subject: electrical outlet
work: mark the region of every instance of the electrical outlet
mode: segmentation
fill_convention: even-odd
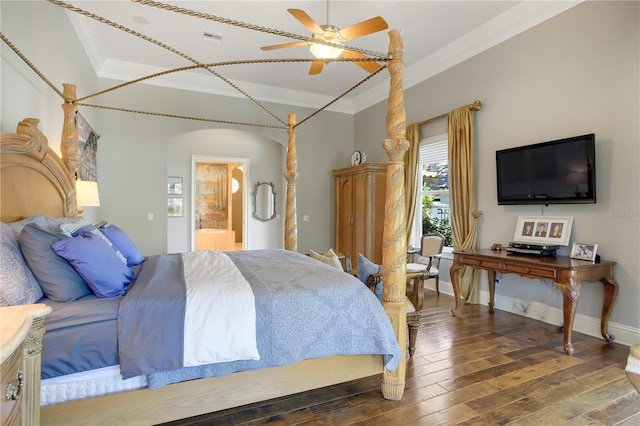
[[[310,221],[310,216],[308,215],[304,215],[303,217],[303,221],[307,222]]]

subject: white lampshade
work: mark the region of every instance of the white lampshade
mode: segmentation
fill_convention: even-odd
[[[77,180],[76,183],[76,198],[78,207],[87,207],[100,206],[98,187],[97,182]]]

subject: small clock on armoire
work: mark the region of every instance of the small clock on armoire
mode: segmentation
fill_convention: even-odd
[[[354,166],[359,165],[366,161],[366,156],[364,152],[362,151],[356,150],[352,153],[351,160],[351,165]]]

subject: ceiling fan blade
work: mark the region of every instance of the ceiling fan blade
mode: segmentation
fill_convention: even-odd
[[[299,41],[297,42],[292,42],[281,44],[265,46],[261,47],[261,50],[267,51],[276,49],[293,47],[304,46],[308,45],[309,43],[305,41]]]
[[[287,9],[287,11],[303,24],[303,25],[313,33],[323,33],[324,31],[307,13],[300,9]]]
[[[324,62],[320,61],[313,61],[311,65],[309,72],[309,75],[315,75],[321,73],[324,67]]]
[[[365,61],[361,62],[352,62],[356,65],[362,68],[370,73],[377,71],[381,68],[381,65],[376,62],[370,61]],[[359,52],[344,50],[341,54],[342,57],[347,58],[367,58],[367,56]]]
[[[379,16],[372,18],[350,26],[343,29],[338,32],[344,40],[350,40],[369,34],[384,30],[388,28],[388,25],[382,17]]]

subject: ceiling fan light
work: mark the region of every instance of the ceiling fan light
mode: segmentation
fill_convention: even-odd
[[[321,59],[334,59],[341,55],[343,49],[336,47],[320,44],[314,43],[310,45],[310,50],[314,57]]]

